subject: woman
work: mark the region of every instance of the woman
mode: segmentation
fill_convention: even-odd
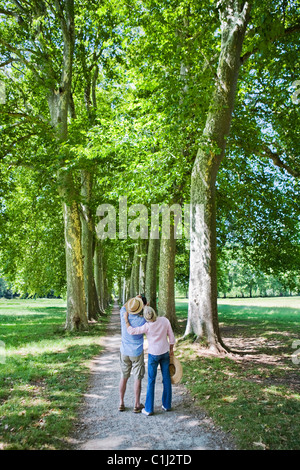
[[[175,342],[175,338],[169,320],[164,317],[157,317],[155,310],[147,306],[144,309],[144,317],[147,323],[140,327],[132,328],[128,320],[128,312],[124,313],[124,317],[128,333],[132,335],[142,334],[146,334],[148,342],[148,377],[147,392],[145,406],[142,410],[142,413],[148,416],[153,415],[154,409],[154,395],[156,378],[158,365],[160,364],[162,373],[163,383],[162,409],[168,412],[171,408],[172,394],[171,381],[169,369],[170,355],[173,355],[173,349]]]

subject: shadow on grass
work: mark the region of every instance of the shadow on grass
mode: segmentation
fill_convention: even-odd
[[[0,340],[5,343],[6,353],[5,363],[0,365],[0,449],[65,449],[69,447],[66,438],[70,433],[83,394],[86,389],[89,376],[89,361],[101,351],[100,339],[105,333],[109,317],[109,313],[101,318],[99,322],[90,325],[88,331],[68,332],[64,329],[66,310],[64,306],[53,306],[40,302],[33,306],[24,300],[8,306],[6,302],[0,305]]]
[[[200,406],[204,408],[213,419],[226,430],[232,433],[237,440],[240,449],[272,450],[289,449],[299,449],[299,441],[300,421],[293,418],[300,413],[300,394],[291,391],[286,383],[276,383],[268,382],[269,376],[273,371],[263,370],[261,366],[245,370],[241,365],[227,358],[214,358],[196,357],[191,360],[187,358],[184,364],[184,380]]]

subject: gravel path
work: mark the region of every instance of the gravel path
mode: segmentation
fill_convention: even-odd
[[[126,412],[118,412],[120,371],[119,364],[119,351],[121,339],[120,328],[119,308],[115,304],[106,336],[103,342],[105,349],[100,356],[92,360],[90,385],[85,395],[75,433],[71,440],[75,449],[84,450],[230,450],[235,448],[232,438],[214,426],[213,422],[200,410],[196,410],[187,390],[182,384],[172,386],[173,398],[171,412],[163,412],[161,408],[162,383],[160,370],[158,372],[155,393],[155,412],[153,416],[132,413],[134,401],[133,392],[133,377],[128,380],[125,398]],[[142,386],[141,403],[145,402],[147,371]]]

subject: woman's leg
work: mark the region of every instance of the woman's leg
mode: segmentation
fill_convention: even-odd
[[[163,381],[163,386],[162,403],[163,407],[167,410],[171,410],[172,396],[172,390],[170,374],[169,368],[170,360],[169,353],[167,352],[161,356],[160,362]]]
[[[154,402],[155,384],[157,372],[158,362],[158,358],[161,356],[156,356],[149,354],[148,355],[148,378],[147,391],[145,405],[145,411],[149,413],[153,413],[154,409]]]

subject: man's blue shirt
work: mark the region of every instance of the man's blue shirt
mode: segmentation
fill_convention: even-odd
[[[143,340],[144,336],[143,334],[139,335],[130,335],[127,330],[124,318],[124,312],[126,312],[125,307],[122,307],[120,311],[122,340],[120,350],[122,355],[133,356],[139,356],[143,351]],[[146,322],[144,318],[136,314],[129,314],[129,320],[130,324],[133,328],[141,326],[145,324]]]

